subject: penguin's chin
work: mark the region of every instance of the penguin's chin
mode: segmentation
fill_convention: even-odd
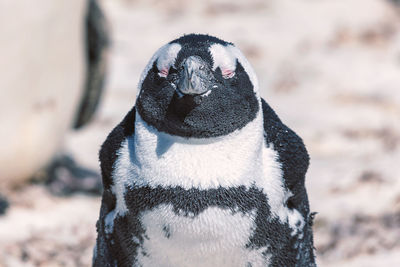
[[[188,109],[193,109],[202,104],[203,98],[208,91],[202,94],[184,94],[182,93],[178,90],[177,89],[171,100],[169,107],[173,107],[174,108],[178,111],[180,112],[184,111]]]
[[[177,92],[172,98],[167,108],[164,119],[164,129],[169,129],[171,133],[175,133],[181,135],[183,129],[197,128],[195,124],[192,124],[193,118],[198,116],[199,111],[201,111],[201,105],[204,100],[202,95],[186,95],[180,96]]]

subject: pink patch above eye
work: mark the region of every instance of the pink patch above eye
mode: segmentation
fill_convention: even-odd
[[[223,78],[228,79],[228,78],[232,78],[234,76],[235,72],[233,70],[225,69],[226,70],[222,70],[222,74]]]
[[[168,75],[169,70],[166,68],[162,69],[161,69],[159,73],[159,76],[162,77],[167,77]]]

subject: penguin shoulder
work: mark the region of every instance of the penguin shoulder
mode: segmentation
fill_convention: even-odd
[[[289,189],[298,183],[304,184],[304,178],[309,165],[309,156],[302,139],[292,130],[283,123],[282,122],[271,107],[262,99],[263,122],[264,128],[264,136],[267,146],[272,146],[274,150],[278,152],[278,160],[282,167],[285,183],[285,184]]]
[[[112,179],[112,175],[114,164],[118,157],[117,151],[121,148],[123,141],[128,137],[134,135],[134,131],[136,112],[134,106],[127,114],[124,118],[111,132],[107,137],[100,149],[99,156],[101,171],[103,179],[103,184],[105,189],[108,189],[113,183]]]

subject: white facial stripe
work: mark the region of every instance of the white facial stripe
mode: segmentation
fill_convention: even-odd
[[[214,64],[212,68],[214,72],[219,66],[222,72],[227,71],[235,71],[236,67],[236,57],[228,50],[227,50],[225,46],[218,44],[214,44],[210,46],[209,50],[213,58]]]
[[[221,68],[221,71],[229,72],[226,70],[235,71],[236,67],[236,60],[238,60],[243,67],[246,72],[249,76],[250,80],[253,85],[254,89],[253,89],[257,97],[259,97],[259,89],[258,80],[256,75],[251,65],[239,49],[232,45],[224,46],[219,44],[211,45],[209,49],[214,61],[213,70],[219,67]]]
[[[174,63],[178,54],[181,49],[181,45],[177,44],[176,42],[165,47],[165,50],[161,51],[161,53],[157,60],[157,68],[160,70],[169,69]]]
[[[225,49],[234,57],[239,61],[248,75],[252,84],[253,84],[254,89],[253,89],[256,94],[257,97],[261,97],[259,95],[259,89],[258,80],[256,75],[251,65],[246,58],[239,49],[232,45],[228,45]]]
[[[259,87],[257,77],[253,69],[250,64],[240,50],[233,45],[229,45],[225,46],[218,44],[214,44],[209,49],[214,61],[213,70],[219,67],[223,70],[229,70],[234,71],[236,68],[236,59],[239,61],[249,76],[254,88],[254,92],[256,93],[257,97],[259,97]],[[164,69],[169,69],[169,67],[173,65],[178,53],[182,48],[180,44],[175,43],[171,44],[167,44],[160,48],[152,57],[142,73],[139,81],[137,94],[139,94],[143,82],[148,72],[152,67],[156,59],[157,61],[157,66],[159,70]]]
[[[138,86],[137,95],[139,94],[144,80],[146,78],[148,71],[152,68],[155,61],[157,60],[157,66],[160,71],[163,68],[170,67],[174,62],[181,48],[181,45],[176,43],[172,43],[174,44],[167,44],[163,46],[159,49],[157,51],[152,57],[142,73],[139,82]]]

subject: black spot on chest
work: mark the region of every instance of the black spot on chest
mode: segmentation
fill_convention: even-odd
[[[166,238],[170,238],[171,234],[170,227],[169,225],[163,225],[162,229]]]
[[[234,212],[248,213],[252,210],[264,207],[269,211],[267,196],[259,189],[255,187],[247,188],[244,186],[229,188],[220,187],[215,189],[202,190],[194,188],[189,189],[185,189],[181,187],[166,188],[158,186],[157,188],[143,187],[132,189],[128,189],[125,198],[126,203],[131,215],[135,216],[144,211],[152,209],[162,204],[171,204],[175,213],[182,216],[197,216],[206,209],[210,207],[218,207],[222,209],[228,209]]]

